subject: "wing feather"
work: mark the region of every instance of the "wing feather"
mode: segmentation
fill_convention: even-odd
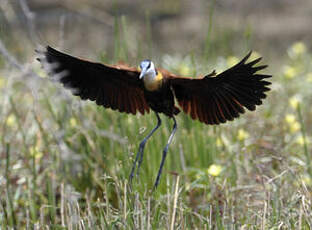
[[[202,104],[197,104],[197,110],[198,118],[200,122],[204,122],[204,119],[203,106]]]
[[[135,114],[136,112],[135,108],[136,108],[135,100],[129,100],[130,104],[130,109],[132,114]],[[133,96],[131,92],[129,92],[129,98],[132,98]]]
[[[272,84],[264,79],[272,77],[271,75],[261,74],[255,72],[266,69],[267,65],[253,66],[260,62],[261,58],[256,59],[248,63],[245,63],[252,53],[250,51],[239,63],[214,77],[210,74],[202,78],[185,78],[172,75],[168,76],[170,83],[180,106],[185,113],[190,115],[192,119],[196,119],[207,124],[217,124],[232,120],[245,112],[245,108],[252,111],[255,110],[257,105],[261,105],[263,100],[266,96],[265,92],[271,90],[267,86]]]
[[[192,98],[191,106],[190,106],[192,109],[190,112],[192,119],[196,119],[197,116],[198,118],[196,111],[197,107],[196,109],[197,103],[196,102],[196,98]]]
[[[222,120],[224,120],[224,122],[227,120],[231,119],[230,118],[228,111],[228,108],[225,106],[225,102],[223,97],[217,92],[216,91],[215,98],[218,102],[217,103],[219,111],[222,117]]]
[[[123,112],[135,114],[139,112],[142,114],[149,111],[149,107],[144,96],[144,87],[142,81],[139,80],[139,73],[136,69],[123,66],[112,66],[95,63],[83,60],[66,54],[47,46],[44,50],[37,51],[39,56],[38,60],[41,62],[43,67],[51,77],[53,79],[62,83],[65,88],[73,89],[73,94],[82,98],[80,99],[94,101],[99,105]]]
[[[131,107],[129,98],[129,94],[125,91],[126,92],[123,92],[124,109],[127,113],[131,113],[131,108],[129,107]]]

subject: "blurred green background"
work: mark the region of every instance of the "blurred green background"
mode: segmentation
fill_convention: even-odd
[[[7,229],[208,229],[308,229],[312,227],[311,193],[312,183],[311,147],[312,109],[312,61],[311,42],[312,2],[307,0],[219,1],[158,0],[153,1],[131,0],[65,0],[61,1],[39,0],[0,0],[0,194],[0,228]],[[38,44],[55,47],[65,52],[87,59],[111,64],[121,61],[137,66],[142,59],[150,58],[158,65],[177,74],[195,76],[209,73],[214,69],[220,72],[234,65],[250,50],[255,51],[250,59],[263,56],[262,63],[270,65],[263,73],[273,74],[271,90],[261,106],[254,112],[247,112],[238,119],[219,126],[207,126],[182,114],[178,118],[179,129],[170,148],[159,188],[154,194],[150,191],[156,177],[162,150],[170,133],[172,121],[163,116],[163,125],[147,144],[140,177],[135,179],[132,190],[128,187],[127,179],[140,141],[157,124],[154,115],[133,116],[98,107],[93,103],[74,97],[61,86],[50,81],[36,60],[34,50]]]
[[[285,51],[290,44],[299,40],[307,42],[311,41],[311,31],[310,27],[312,2],[305,0],[299,0],[295,2],[290,0],[239,1],[229,0],[214,1],[200,0],[193,1],[173,0],[144,1],[138,0],[129,1],[123,0],[110,1],[94,0],[90,1],[76,0],[57,1],[51,0],[31,0],[27,3],[34,14],[34,22],[42,42],[57,46],[62,46],[66,49],[87,57],[103,52],[110,57],[113,55],[117,29],[123,30],[119,42],[127,42],[128,46],[127,55],[136,59],[138,55],[147,56],[152,52],[154,58],[165,54],[178,55],[186,55],[194,52],[197,56],[204,52],[208,52],[207,56],[229,54],[242,55],[249,49],[265,51],[268,56],[274,58],[287,55]],[[21,38],[27,39],[33,35],[29,36],[29,23],[18,0],[8,1],[3,0],[1,6],[1,33],[3,37],[8,36],[17,47],[27,47],[31,44],[21,42]],[[64,31],[60,31],[61,27]]]

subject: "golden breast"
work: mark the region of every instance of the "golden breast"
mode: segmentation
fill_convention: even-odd
[[[147,76],[143,78],[145,89],[146,87],[146,90],[150,91],[154,91],[159,89],[162,85],[163,75],[158,71],[157,75],[154,77]]]

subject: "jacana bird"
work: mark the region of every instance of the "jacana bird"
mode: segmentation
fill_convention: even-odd
[[[148,113],[153,110],[157,118],[157,125],[141,142],[133,164],[130,176],[130,184],[136,169],[138,174],[143,158],[144,147],[147,141],[161,125],[160,112],[173,119],[173,128],[163,152],[158,174],[154,186],[154,190],[158,186],[163,167],[170,144],[177,129],[177,123],[175,117],[181,110],[192,118],[208,125],[216,125],[230,121],[242,114],[246,108],[251,111],[255,110],[257,105],[261,105],[263,100],[266,96],[265,92],[270,91],[268,87],[271,83],[263,79],[272,77],[269,75],[255,73],[267,67],[267,65],[255,66],[262,58],[257,59],[247,63],[247,59],[251,56],[251,51],[236,65],[219,74],[213,72],[205,76],[197,78],[191,78],[178,76],[163,69],[157,68],[151,60],[146,59],[141,62],[139,69],[121,65],[106,65],[80,59],[61,52],[48,46],[37,51],[39,60],[49,76],[63,84],[65,88],[71,89],[73,94],[84,100],[96,101],[96,104],[122,112],[134,114],[138,112],[142,114]],[[179,109],[175,104],[175,98],[179,105]]]

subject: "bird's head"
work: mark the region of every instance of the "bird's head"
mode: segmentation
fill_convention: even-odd
[[[141,79],[146,76],[155,77],[157,75],[155,67],[152,61],[147,59],[141,62],[139,67],[141,71],[139,78],[140,79]]]

